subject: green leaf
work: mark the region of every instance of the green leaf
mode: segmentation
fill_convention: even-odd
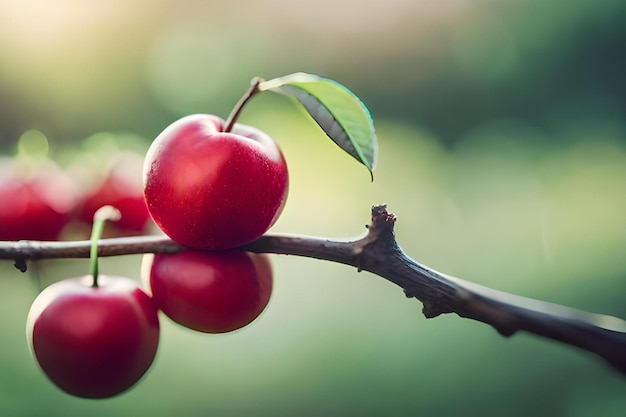
[[[344,86],[332,80],[314,75],[303,73],[297,73],[259,83],[259,91],[271,91],[295,98],[305,109],[327,135],[333,141],[346,152],[368,168],[373,179],[373,173],[376,163],[378,146],[372,118],[368,109],[358,97]]]

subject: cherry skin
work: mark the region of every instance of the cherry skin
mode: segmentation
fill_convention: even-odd
[[[30,348],[40,367],[52,382],[64,391],[75,396],[87,398],[105,398],[119,394],[134,385],[151,366],[157,350],[159,334],[158,310],[150,297],[130,278],[99,275],[99,287],[92,287],[93,278],[89,276],[67,279],[53,284],[43,290],[35,300],[29,312],[27,322],[27,336]]]
[[[256,254],[240,251],[207,252],[190,250],[174,254],[145,255],[142,267],[142,275],[144,282],[150,289],[155,303],[170,319],[188,328],[205,333],[223,333],[242,328],[256,319],[268,304],[272,289],[272,270],[269,256],[265,254]]]
[[[237,247],[255,240],[268,230],[278,218],[286,200],[288,188],[288,173],[285,160],[278,146],[268,135],[254,128],[236,123],[230,133],[223,132],[225,122],[217,116],[198,114],[182,118],[167,127],[154,141],[148,151],[144,163],[144,194],[150,215],[163,232],[175,241],[193,248],[219,250]]]

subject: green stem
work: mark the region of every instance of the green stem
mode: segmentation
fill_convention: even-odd
[[[233,109],[227,119],[225,123],[224,132],[230,132],[232,129],[243,108],[253,95],[260,91],[259,88],[260,83],[264,81],[261,77],[256,77],[252,79],[250,87],[238,102]]]
[[[103,232],[105,223],[107,220],[116,221],[120,219],[121,213],[115,208],[111,206],[104,206],[99,208],[94,215],[91,237],[90,258],[90,271],[93,279],[92,288],[98,288],[98,276],[99,272],[98,259],[98,244]]]

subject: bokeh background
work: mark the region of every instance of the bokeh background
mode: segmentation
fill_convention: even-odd
[[[289,203],[273,231],[341,238],[363,235],[372,204],[386,203],[398,217],[397,238],[409,255],[433,268],[502,290],[626,319],[626,24],[626,2],[587,0],[442,0],[192,1],[154,0],[148,1],[0,0],[0,152],[11,157],[23,132],[36,128],[47,137],[50,156],[62,165],[68,152],[82,147],[95,133],[129,139],[129,147],[145,149],[162,128],[183,115],[205,111],[226,117],[254,75],[270,78],[302,70],[336,79],[358,94],[372,110],[379,138],[380,158],[373,184],[367,170],[339,151],[290,100],[265,93],[253,99],[239,120],[265,130],[282,146],[291,170]],[[426,321],[420,314],[421,305],[384,279],[340,265],[290,256],[274,256],[275,291],[267,311],[249,327],[229,335],[200,335],[163,321],[161,347],[153,368],[136,388],[116,398],[99,401],[78,400],[59,391],[41,374],[27,349],[24,328],[28,307],[38,292],[32,276],[38,274],[43,285],[87,272],[87,260],[42,261],[32,265],[30,276],[17,272],[9,261],[0,261],[0,416],[211,416],[406,416],[410,415],[619,416],[626,414],[625,379],[589,354],[521,333],[505,340],[488,326],[449,315]],[[101,271],[139,278],[140,257],[130,256],[102,260]]]

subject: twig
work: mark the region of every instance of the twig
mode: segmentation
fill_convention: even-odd
[[[373,206],[372,211],[372,222],[366,235],[358,240],[343,242],[313,237],[266,235],[241,248],[249,251],[302,256],[341,263],[374,273],[403,288],[407,297],[413,297],[423,302],[423,314],[429,319],[444,313],[452,313],[491,325],[501,334],[508,337],[521,330],[568,344],[599,355],[626,377],[626,322],[614,317],[583,312],[558,305],[522,297],[494,290],[438,272],[415,261],[406,255],[396,242],[393,230],[396,219],[384,206]],[[0,242],[0,259],[14,259],[18,268],[24,269],[26,260],[49,258],[89,258],[90,241],[59,242],[21,241],[17,242]],[[106,239],[99,241],[99,256],[114,256],[145,253],[174,253],[186,248],[164,237],[152,236]]]

